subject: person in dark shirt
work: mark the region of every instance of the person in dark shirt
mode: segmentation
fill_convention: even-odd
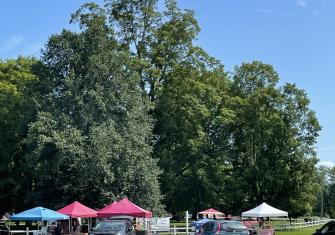
[[[52,225],[49,226],[48,229],[49,234],[54,235],[55,235],[55,230],[56,226],[55,222],[52,222]]]
[[[56,226],[54,231],[54,235],[61,235],[62,231],[62,228],[60,224],[56,224],[58,225]]]

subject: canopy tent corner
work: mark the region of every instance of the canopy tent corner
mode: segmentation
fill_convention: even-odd
[[[242,212],[242,217],[288,217],[288,212],[281,210],[278,209],[271,206],[264,202],[263,203],[256,207],[248,211]]]
[[[97,211],[90,208],[84,205],[77,201],[74,202],[58,210],[57,212],[68,215],[72,218],[93,218],[97,217]]]
[[[130,201],[126,198],[125,198],[118,202],[114,202],[106,207],[102,209],[97,212],[97,216],[101,218],[106,218],[114,216],[125,215],[136,217],[149,218],[153,217],[152,216],[152,212],[146,210],[136,205]]]
[[[112,207],[114,207],[117,203],[118,202],[114,201],[112,203],[106,206],[98,211],[97,212],[97,217],[102,218],[103,218],[107,215],[110,210],[111,212]]]

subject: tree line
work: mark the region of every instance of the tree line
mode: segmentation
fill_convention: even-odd
[[[207,54],[205,50],[195,43],[200,29],[193,11],[179,9],[175,0],[165,0],[165,8],[157,7],[158,0],[106,0],[103,6],[93,3],[84,4],[71,17],[71,23],[79,25],[80,29],[75,32],[64,29],[61,33],[51,35],[42,51],[40,58],[24,57],[0,61],[0,212],[21,210],[38,204],[55,209],[76,200],[95,208],[100,208],[114,200],[126,197],[157,214],[167,211],[174,214],[186,210],[194,212],[210,207],[215,207],[229,214],[237,214],[264,201],[289,212],[292,217],[310,214],[318,207],[319,199],[317,193],[322,191],[322,174],[316,169],[317,157],[314,148],[320,127],[314,112],[309,107],[309,99],[305,91],[290,83],[279,85],[279,75],[271,65],[256,61],[239,65],[230,74],[225,70],[222,62]]]

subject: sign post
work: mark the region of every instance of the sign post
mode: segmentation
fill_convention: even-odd
[[[186,235],[190,234],[189,233],[188,226],[189,215],[187,210],[186,213]]]

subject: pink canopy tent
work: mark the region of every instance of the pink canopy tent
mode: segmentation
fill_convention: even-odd
[[[224,213],[218,211],[212,208],[208,209],[197,213],[205,216],[207,216],[207,218],[214,218],[215,215],[215,218],[222,218],[224,217]]]
[[[152,217],[152,213],[136,205],[130,201],[126,198],[125,198],[120,201],[116,203],[117,202],[114,202],[106,207],[98,211],[97,215],[98,217],[107,218],[113,216],[122,215],[126,215],[136,217],[143,217],[148,218]]]
[[[97,217],[97,211],[94,210],[82,204],[77,201],[76,201],[72,203],[57,211],[60,213],[68,215],[72,218],[92,218]]]
[[[107,206],[97,212],[97,216],[100,217],[108,217],[108,215],[107,214],[112,210],[110,209],[118,203],[114,201],[115,202],[113,202]]]
[[[216,210],[212,208],[199,212],[199,214],[219,214],[223,215],[223,213]]]

